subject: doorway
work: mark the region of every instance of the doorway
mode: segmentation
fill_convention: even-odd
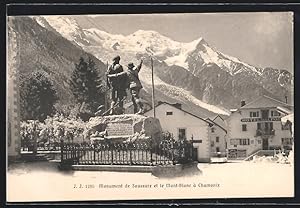
[[[184,128],[179,128],[178,131],[178,136],[179,140],[186,140],[187,139],[186,134],[186,129]]]
[[[263,138],[262,141],[262,149],[264,150],[268,150],[269,149],[268,138]]]
[[[269,115],[269,110],[261,110],[262,115],[262,119],[268,119]]]

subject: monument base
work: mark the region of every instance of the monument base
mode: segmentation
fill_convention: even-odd
[[[159,120],[155,118],[141,115],[131,114],[125,114],[121,115],[103,116],[91,117],[85,128],[85,138],[88,139],[95,138],[116,139],[114,140],[121,139],[129,139],[127,138],[136,139],[142,139],[142,138],[146,139],[150,137],[154,139],[161,138],[162,133],[162,129]]]

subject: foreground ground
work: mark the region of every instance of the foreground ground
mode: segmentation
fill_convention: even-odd
[[[269,197],[273,196],[280,197],[292,197],[294,192],[294,170],[293,166],[289,164],[269,163],[264,162],[258,163],[242,161],[240,162],[231,162],[219,164],[198,164],[199,171],[184,172],[184,176],[169,178],[158,178],[149,173],[102,172],[96,171],[74,171],[62,172],[57,169],[57,164],[47,162],[21,163],[10,165],[8,169],[7,180],[7,193],[8,201],[24,201],[89,200],[130,199],[195,198],[213,198],[250,197]]]

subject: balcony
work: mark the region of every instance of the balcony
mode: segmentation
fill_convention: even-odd
[[[257,129],[256,131],[256,135],[254,136],[274,136],[275,134],[275,130],[273,129],[263,129],[265,130],[261,129]]]

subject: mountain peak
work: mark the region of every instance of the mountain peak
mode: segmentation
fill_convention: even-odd
[[[152,30],[138,30],[136,31],[132,34],[139,35],[147,34],[152,35],[159,35],[161,34],[156,31]]]
[[[136,37],[146,40],[144,41],[149,41],[151,42],[157,40],[162,40],[168,42],[172,42],[177,43],[177,42],[166,36],[165,36],[158,32],[153,30],[138,30],[133,33],[127,36],[129,38]]]

